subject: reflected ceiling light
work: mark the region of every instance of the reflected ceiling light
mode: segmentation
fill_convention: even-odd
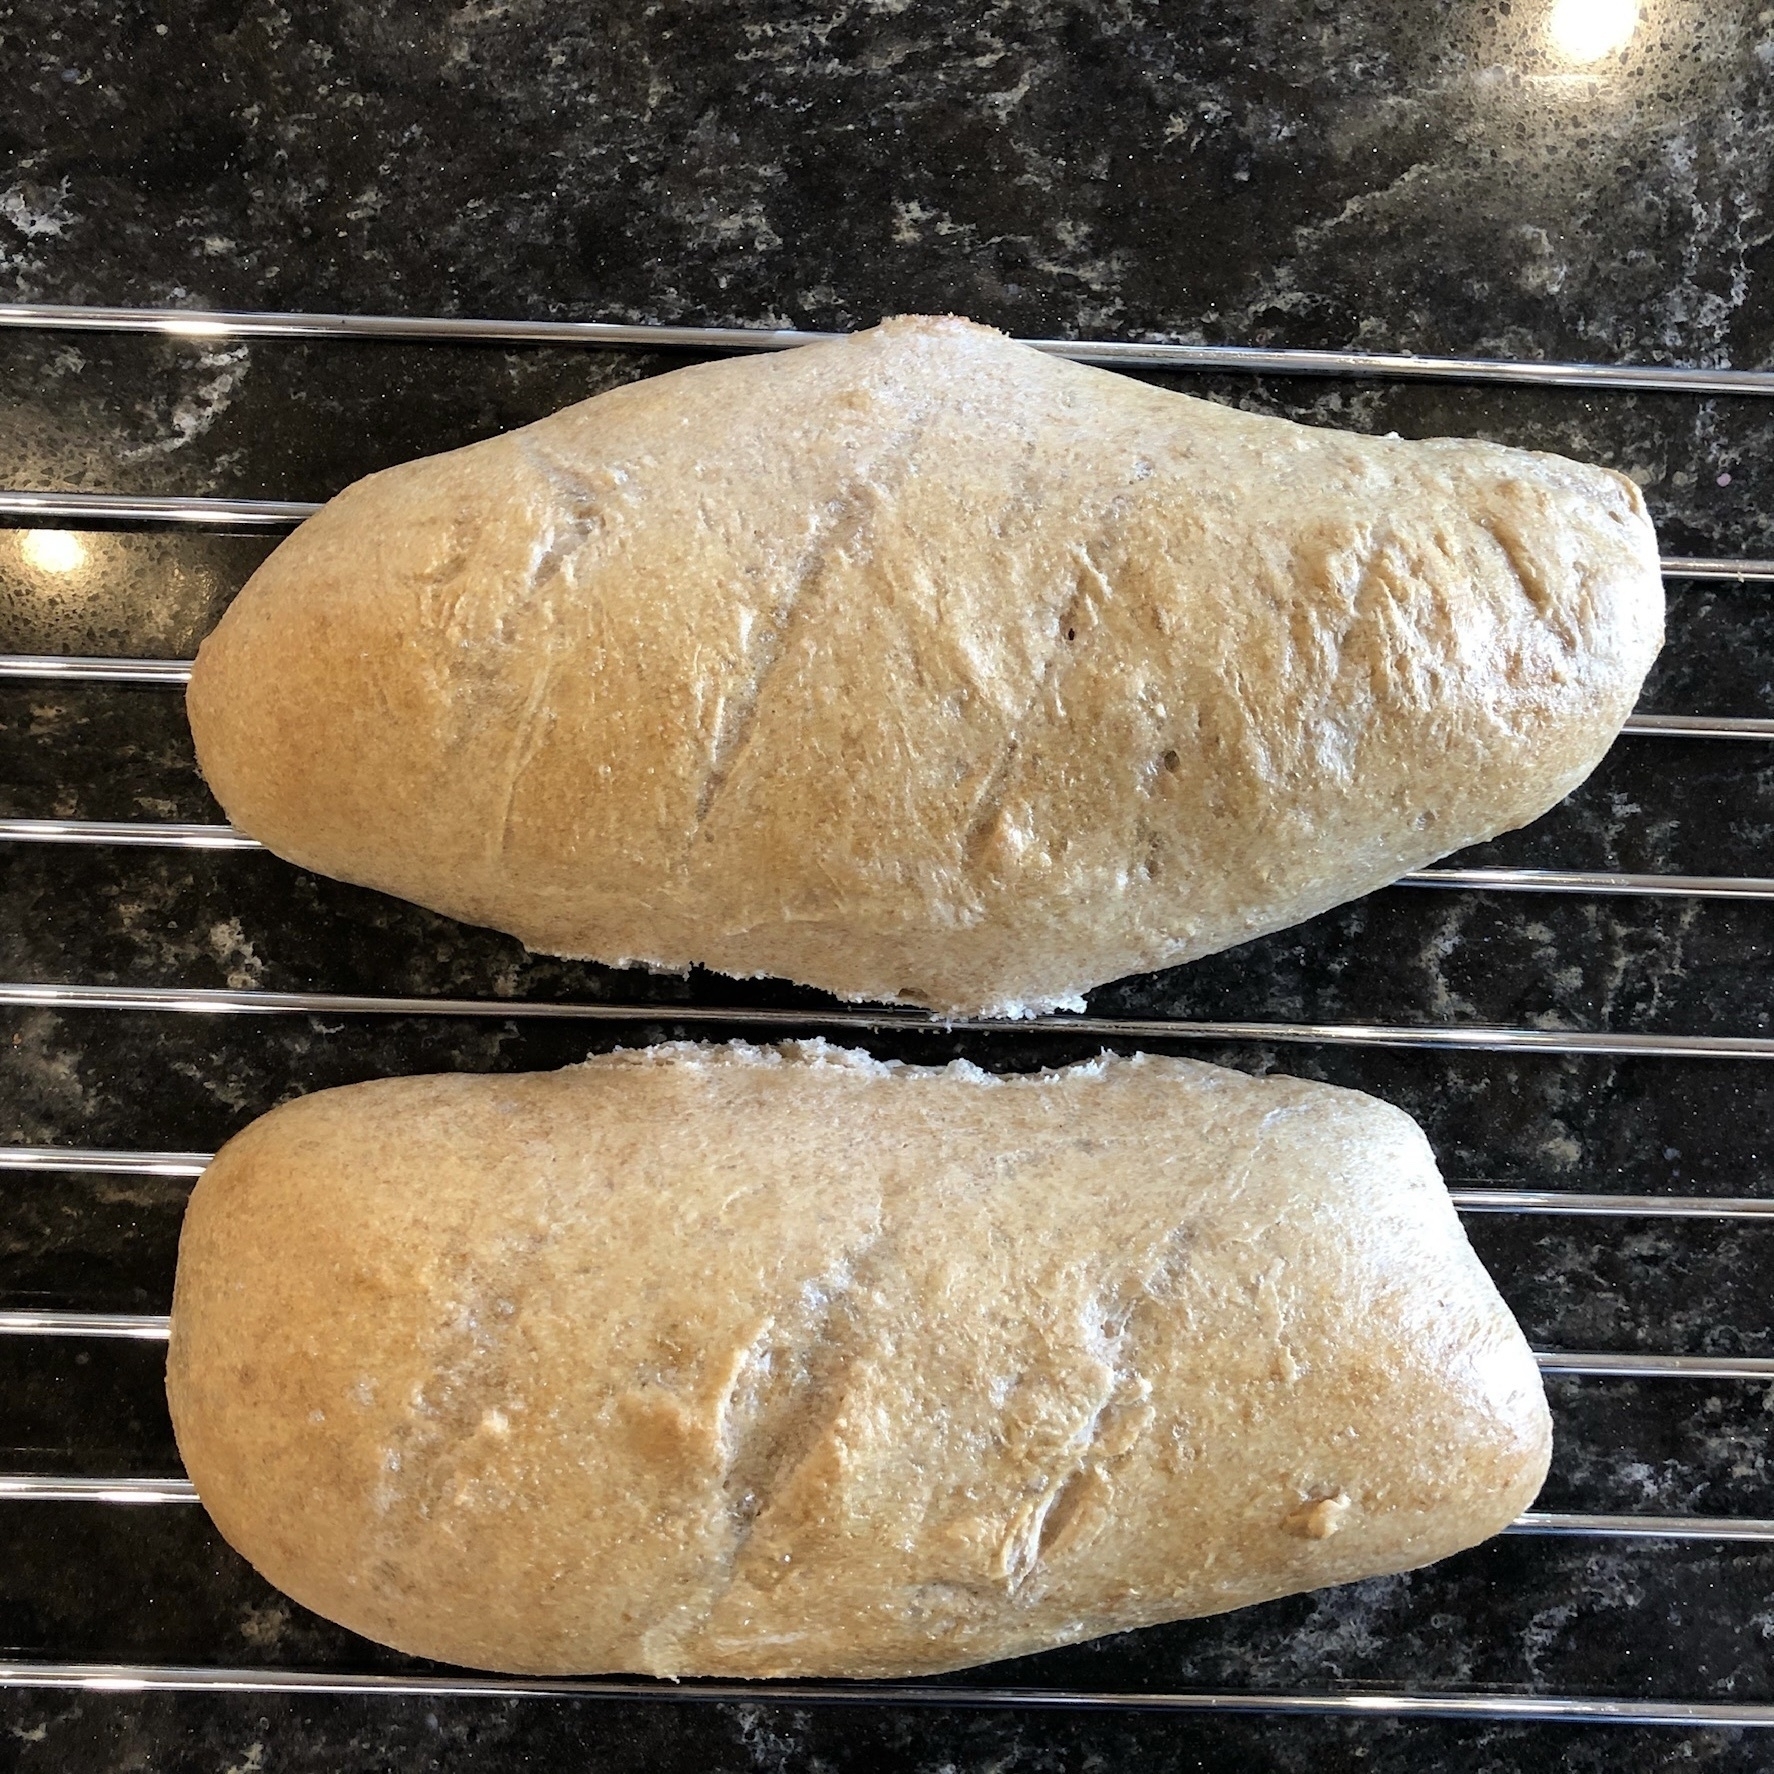
[[[1553,46],[1562,57],[1577,64],[1591,63],[1625,48],[1637,27],[1639,14],[1638,0],[1554,0],[1548,28]]]
[[[70,532],[52,529],[34,529],[25,532],[20,543],[20,551],[27,564],[41,571],[58,574],[72,573],[85,565],[88,550],[79,537]]]

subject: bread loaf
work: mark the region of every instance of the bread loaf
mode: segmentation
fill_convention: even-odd
[[[674,1046],[611,1055],[554,1075],[409,1078],[329,1090],[277,1109],[229,1142],[195,1188],[181,1245],[167,1379],[173,1419],[190,1477],[225,1538],[307,1607],[411,1653],[505,1671],[890,1676],[951,1668],[1426,1563],[1499,1531],[1531,1500],[1547,1468],[1549,1419],[1534,1359],[1464,1237],[1421,1133],[1404,1113],[1353,1091],[1161,1058],[1111,1059],[1029,1078],[890,1066],[814,1043],[771,1050]]]
[[[271,555],[201,649],[188,695],[202,769],[233,823],[299,864],[511,932],[534,949],[601,961],[785,976],[852,997],[998,1015],[1077,1005],[1091,984],[1202,955],[1303,919],[1546,811],[1590,771],[1617,733],[1660,642],[1662,599],[1655,540],[1636,488],[1614,472],[1482,443],[1353,436],[1251,415],[1052,358],[958,320],[904,319],[837,343],[686,369],[607,393],[507,436],[374,475],[343,492]]]

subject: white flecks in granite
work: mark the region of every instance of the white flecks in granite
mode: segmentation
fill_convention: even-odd
[[[46,187],[29,180],[17,180],[0,192],[0,218],[26,243],[44,239],[60,239],[79,219],[71,210],[68,203],[70,180],[64,177],[52,187]],[[20,258],[28,256],[31,250],[27,245],[25,256],[0,248],[0,267],[10,272],[23,269]]]
[[[278,1598],[262,1606],[246,1608],[240,1616],[238,1628],[241,1638],[256,1650],[275,1649],[288,1630],[291,1622],[291,1604]]]
[[[232,989],[251,989],[257,987],[263,979],[265,967],[243,929],[239,917],[212,923],[207,934],[207,944],[211,957],[225,969],[225,984]]]
[[[45,1009],[18,1012],[4,1042],[5,1073],[12,1081],[21,1132],[16,1137],[27,1143],[44,1136],[38,1130],[50,1127],[79,1127],[89,1103],[88,1085],[83,1073],[79,1031],[70,1028],[57,1013]]]
[[[1419,954],[1419,964],[1425,985],[1424,1012],[1427,1020],[1439,1022],[1471,1021],[1477,1020],[1472,1002],[1449,983],[1445,966],[1463,944],[1468,909],[1460,899],[1451,899],[1426,933]]]
[[[157,415],[159,435],[124,452],[125,461],[182,450],[204,434],[227,409],[234,394],[250,371],[250,346],[243,344],[224,350],[205,351],[196,359],[200,372],[187,392],[176,398],[164,416]]]

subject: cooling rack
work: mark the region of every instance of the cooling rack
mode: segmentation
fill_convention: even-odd
[[[1651,1699],[1516,1690],[1361,1686],[1288,1691],[1213,1689],[1107,1691],[1071,1686],[989,1686],[965,1679],[899,1684],[506,1679],[462,1673],[35,1660],[0,1661],[0,1687],[511,1698],[565,1696],[673,1703],[729,1702],[1330,1715],[1686,1726],[1774,1726],[1774,1701]],[[1054,1033],[1098,1038],[1626,1057],[1655,1061],[1774,1060],[1774,1037],[1596,1031],[1442,1023],[1232,1021],[1056,1014],[1009,1025],[883,1009],[826,1009],[387,995],[0,981],[0,1007],[177,1017],[445,1018],[681,1025],[775,1032],[989,1032],[1002,1041]],[[525,344],[709,352],[790,349],[830,334],[724,328],[21,305],[0,308],[0,328],[149,334],[194,341],[294,338]],[[1214,347],[1172,342],[1031,340],[1040,349],[1108,367],[1496,384],[1618,392],[1774,396],[1774,372]],[[281,533],[317,509],[304,501],[0,490],[0,524]],[[1774,878],[1518,868],[1439,867],[1404,877],[1402,888],[1484,893],[1774,902]],[[1586,1192],[1485,1186],[1450,1190],[1463,1215],[1774,1223],[1774,1197]],[[1524,1515],[1508,1533],[1545,1541],[1774,1545],[1774,1520],[1742,1516],[1537,1511]],[[254,840],[219,823],[0,818],[0,844],[255,851]],[[1542,1371],[1571,1379],[1774,1383],[1774,1358],[1537,1350]],[[0,1473],[0,1503],[187,1510],[198,1500],[183,1477]],[[0,1170],[190,1180],[209,1162],[206,1152],[0,1146]],[[71,1339],[86,1347],[165,1342],[165,1315],[47,1309],[0,1310],[0,1338]],[[189,678],[189,660],[0,654],[0,678],[175,689]],[[1730,715],[1639,715],[1625,732],[1673,744],[1697,740],[1769,743],[1774,720]],[[1679,581],[1774,581],[1774,559],[1665,558],[1665,577]]]

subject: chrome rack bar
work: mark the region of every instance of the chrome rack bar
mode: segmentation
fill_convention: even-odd
[[[1588,1378],[1643,1378],[1718,1381],[1774,1381],[1774,1358],[1693,1356],[1658,1354],[1546,1351],[1535,1350],[1535,1358],[1543,1373]]]
[[[168,822],[104,821],[0,818],[0,842],[255,851],[264,849],[260,843],[228,825]]]
[[[470,343],[515,343],[719,352],[780,350],[837,338],[841,334],[786,328],[148,308],[49,304],[0,305],[0,328],[154,334],[198,341],[247,338],[338,338]],[[1052,355],[1101,365],[1257,374],[1466,381],[1519,385],[1751,396],[1774,394],[1774,372],[1716,367],[1622,365],[1190,343],[1161,340],[1114,341],[1031,339],[1022,342]]]
[[[66,1147],[0,1146],[0,1172],[66,1172],[155,1176],[171,1178],[196,1178],[214,1158],[212,1153],[165,1151],[125,1151]]]
[[[130,682],[174,686],[189,682],[189,663],[181,661],[73,661],[69,670],[39,666],[39,656],[0,656],[0,679]],[[1766,741],[1774,738],[1774,719],[1757,717],[1695,716],[1645,714],[1628,717],[1621,730],[1624,736]],[[102,669],[85,669],[89,664]]]
[[[1449,1194],[1455,1208],[1462,1213],[1566,1216],[1746,1220],[1774,1220],[1774,1198],[1610,1194],[1569,1191],[1450,1186]]]
[[[194,1485],[186,1478],[101,1478],[55,1475],[0,1474],[0,1501],[67,1501],[125,1505],[194,1504],[198,1499]]]
[[[856,1705],[964,1709],[1024,1709],[1048,1712],[1147,1712],[1404,1718],[1708,1728],[1763,1728],[1774,1726],[1774,1703],[1694,1701],[1493,1691],[1348,1689],[1317,1692],[1213,1691],[1095,1691],[1052,1688],[980,1687],[940,1680],[923,1683],[693,1680],[679,1682],[434,1674],[391,1675],[283,1669],[61,1662],[16,1659],[0,1663],[0,1688],[73,1690],[109,1694],[155,1692],[300,1693],[331,1696],[490,1699],[559,1699],[760,1705]]]
[[[1534,1351],[1542,1372],[1578,1377],[1632,1377],[1704,1380],[1774,1380],[1774,1358],[1726,1357],[1550,1351]],[[167,1341],[170,1321],[166,1315],[96,1313],[48,1310],[0,1310],[0,1336],[27,1336]]]
[[[1532,1029],[1482,1025],[1461,1026],[1245,1022],[1050,1014],[1014,1020],[939,1017],[912,1009],[792,1009],[731,1006],[377,996],[216,988],[167,988],[0,982],[0,1007],[131,1010],[193,1014],[324,1014],[578,1020],[665,1025],[719,1025],[799,1031],[814,1028],[854,1031],[901,1030],[914,1033],[1065,1034],[1123,1038],[1523,1052],[1624,1057],[1774,1059],[1774,1037],[1674,1035]]]
[[[69,681],[93,681],[164,685],[182,685],[189,682],[193,661],[184,659],[160,659],[22,654],[0,656],[0,678]]]
[[[166,1315],[79,1312],[75,1311],[11,1309],[0,1311],[0,1336],[31,1336],[167,1342],[169,1321]]]
[[[1391,886],[1558,894],[1752,900],[1774,899],[1774,877],[1688,876],[1597,871],[1567,871],[1498,868],[1436,869],[1403,874]],[[257,851],[264,846],[229,825],[195,823],[12,818],[0,817],[0,842]]]
[[[1620,1515],[1529,1511],[1503,1531],[1507,1534],[1562,1537],[1634,1538],[1755,1543],[1774,1543],[1774,1520],[1732,1517]]]
[[[1458,1211],[1472,1213],[1755,1220],[1774,1219],[1774,1198],[1685,1196],[1516,1189],[1503,1187],[1451,1185],[1448,1195]],[[135,1151],[47,1146],[0,1146],[0,1172],[129,1174],[194,1179],[213,1161],[214,1154],[205,1152]]]
[[[450,343],[509,343],[677,351],[772,351],[841,338],[843,334],[779,328],[360,315],[258,311],[167,309],[57,304],[0,304],[0,328],[149,334],[199,341],[260,338],[318,338]]]
[[[0,654],[0,679],[115,682],[174,686],[189,683],[194,660],[43,654]],[[1747,718],[1651,715],[1630,716],[1623,730],[1629,733],[1696,733],[1706,736],[1768,737],[1774,730],[1774,723]],[[1737,563],[1744,568],[1756,568],[1754,576],[1774,579],[1774,561]]]
[[[162,495],[135,495],[0,489],[0,525],[10,520],[37,521],[55,519],[76,525],[95,522],[290,530],[321,508],[317,502]]]
[[[318,502],[180,495],[138,495],[26,489],[0,489],[0,525],[58,520],[78,527],[82,522],[280,530],[292,529],[322,508]],[[1727,581],[1774,580],[1774,560],[1697,557],[1665,557],[1660,564],[1665,577]],[[56,675],[45,669],[36,675]]]
[[[1627,718],[1621,730],[1624,735],[1635,737],[1649,736],[1762,741],[1774,739],[1774,719],[1758,718],[1636,714]]]
[[[1665,578],[1736,581],[1774,578],[1774,560],[1749,560],[1735,561],[1706,557],[1665,557],[1659,562]]]
[[[1436,868],[1403,875],[1392,885],[1412,887],[1537,893],[1751,900],[1774,899],[1774,878],[1666,875],[1601,871],[1568,871],[1491,868]],[[4,822],[0,822],[0,838],[5,837]]]
[[[190,666],[186,661],[76,660],[43,664],[44,656],[0,656],[0,679],[120,682],[172,686],[189,682]],[[1765,741],[1774,739],[1774,719],[1756,717],[1692,716],[1646,714],[1629,716],[1621,730],[1623,736]]]
[[[1590,1216],[1746,1219],[1774,1218],[1774,1198],[1640,1195],[1554,1190],[1532,1190],[1487,1186],[1449,1186],[1450,1199],[1461,1212]],[[196,1178],[213,1160],[214,1154],[205,1152],[137,1151],[47,1146],[0,1146],[0,1171],[152,1175],[173,1178]]]
[[[1620,1538],[1774,1544],[1774,1520],[1728,1517],[1529,1512],[1503,1530],[1506,1534],[1537,1537]],[[200,1501],[194,1484],[182,1477],[136,1477],[120,1478],[0,1473],[0,1501],[62,1501],[131,1506],[192,1504]]]

